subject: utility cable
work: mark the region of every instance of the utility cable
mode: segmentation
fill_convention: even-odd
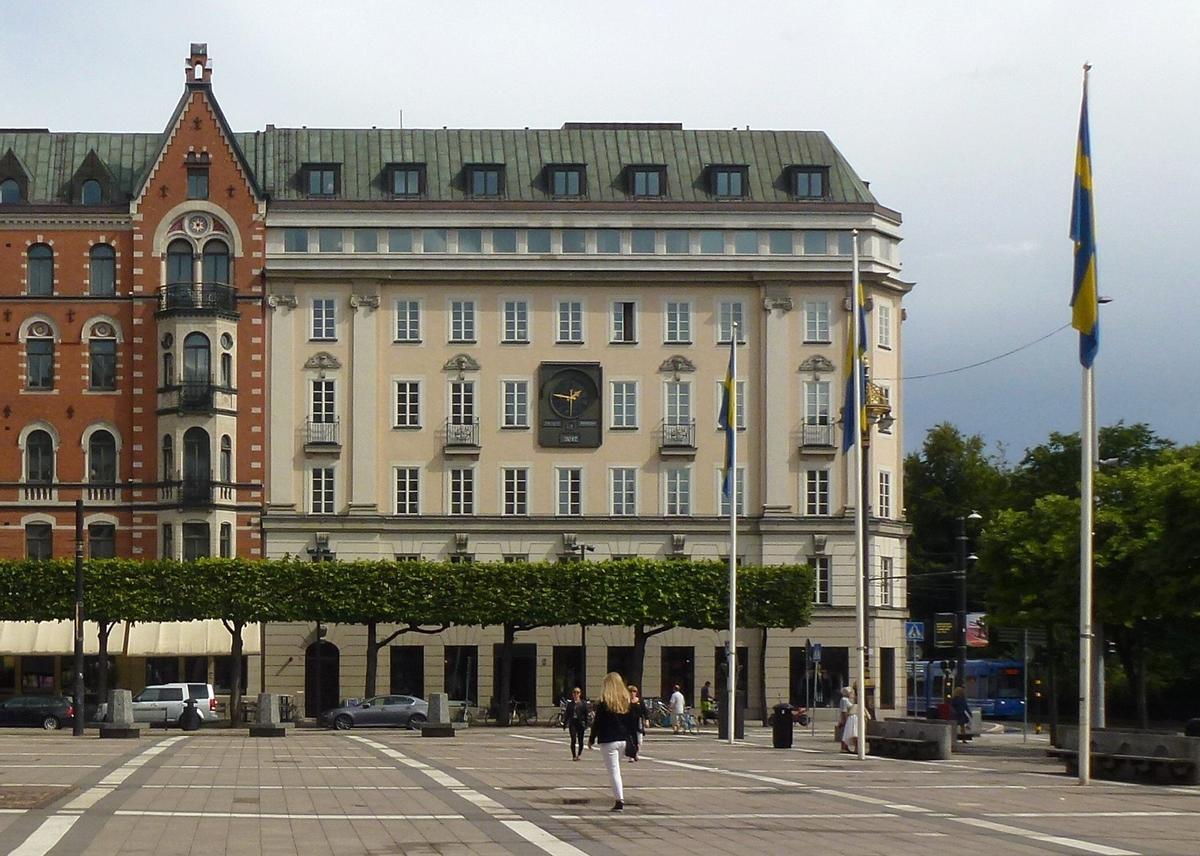
[[[917,375],[904,376],[902,381],[925,379],[953,374],[968,370],[992,363],[1018,353],[1035,345],[1055,335],[1071,326],[1071,322],[1067,322],[1051,331],[1029,342],[990,358],[956,368]],[[882,380],[893,380],[891,379],[878,379]]]

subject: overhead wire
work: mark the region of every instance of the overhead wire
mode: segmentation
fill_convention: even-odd
[[[966,365],[950,369],[922,374],[905,376],[900,379],[907,381],[912,380],[925,379],[953,374],[979,367],[1001,360],[1027,349],[1045,340],[1070,327],[1072,322],[1067,322],[1053,330],[1033,340],[1007,351],[989,358]],[[894,380],[891,378],[878,378],[878,380]]]

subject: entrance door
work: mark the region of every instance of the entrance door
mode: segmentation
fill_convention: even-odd
[[[662,650],[661,659],[662,668],[661,697],[665,700],[670,698],[675,684],[679,686],[687,705],[694,704],[693,690],[694,678],[694,646],[664,646]]]
[[[553,696],[552,701],[557,702],[562,698],[570,698],[572,689],[578,686],[582,688],[581,674],[582,650],[579,646],[555,646],[553,653]]]
[[[340,688],[340,652],[337,646],[324,640],[308,645],[305,657],[305,716],[316,716],[321,711],[338,706]]]
[[[537,648],[536,643],[513,644],[510,697],[530,709],[536,705],[537,687],[536,682]],[[493,696],[499,703],[499,691],[501,646],[498,642],[494,647],[494,673]]]

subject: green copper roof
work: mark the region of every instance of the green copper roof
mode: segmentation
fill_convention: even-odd
[[[162,135],[158,133],[142,134],[18,132],[0,131],[0,157],[11,148],[29,174],[28,201],[32,203],[56,203],[69,201],[71,180],[84,161],[89,151],[94,149],[116,181],[117,198],[113,201],[124,203],[148,168],[158,151]]]

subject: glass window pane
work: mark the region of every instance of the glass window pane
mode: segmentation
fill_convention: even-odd
[[[342,229],[318,229],[318,246],[319,252],[342,252]]]
[[[758,232],[746,230],[739,230],[734,232],[734,251],[738,254],[756,254],[758,251]]]
[[[551,250],[551,230],[547,229],[529,229],[527,232],[527,251],[533,253],[549,253]]]
[[[492,233],[493,251],[499,253],[511,253],[516,252],[516,229],[494,229]]]
[[[690,252],[690,240],[688,231],[684,230],[667,230],[665,234],[666,246],[666,252],[671,253],[685,254]]]
[[[828,246],[827,233],[824,231],[805,231],[803,234],[803,246],[805,255],[809,254],[822,255],[827,254]]]
[[[478,253],[482,252],[482,231],[479,229],[458,229],[458,252],[463,253]]]
[[[793,250],[792,232],[783,230],[773,230],[769,232],[769,250],[771,254],[791,254]]]
[[[634,229],[631,234],[631,250],[635,253],[654,253],[656,248],[655,245],[655,231],[648,229]]]
[[[413,244],[413,234],[411,229],[392,229],[388,231],[388,251],[394,253],[407,253],[412,252]]]
[[[99,296],[110,296],[115,294],[115,253],[112,247],[106,244],[97,244],[90,252],[89,277],[89,294]]]
[[[378,248],[377,244],[378,234],[376,230],[372,229],[353,229],[354,249],[355,252],[370,253],[376,252]]]
[[[423,251],[427,253],[444,253],[447,249],[447,229],[425,229],[423,232]]]
[[[619,230],[613,229],[600,229],[596,231],[597,247],[597,253],[620,253],[620,234]]]
[[[701,230],[699,234],[700,238],[700,252],[708,254],[719,254],[724,253],[724,232],[717,230]]]
[[[582,253],[586,251],[586,234],[585,230],[579,229],[564,229],[562,232],[562,251],[565,253]]]
[[[308,252],[308,233],[307,229],[299,228],[289,228],[284,230],[284,252]]]
[[[840,231],[836,233],[837,241],[837,255],[851,256],[853,253],[853,236],[851,232],[845,231]]]

